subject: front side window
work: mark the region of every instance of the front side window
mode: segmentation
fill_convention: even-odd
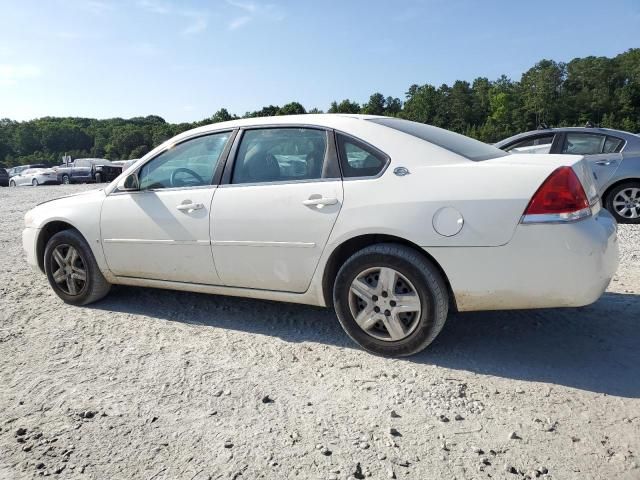
[[[216,168],[232,132],[223,132],[195,138],[176,145],[165,151],[143,166],[140,170],[139,176],[140,190],[171,188],[181,188],[211,185]]]
[[[567,133],[562,151],[561,153],[581,155],[599,154],[603,152],[603,148],[606,136],[605,135],[581,133]]]
[[[320,179],[322,177],[327,148],[327,133],[322,130],[306,128],[270,128],[266,129],[253,129],[245,131],[242,137],[236,158],[231,183],[235,184],[306,180]]]
[[[511,153],[527,153],[546,154],[550,152],[554,137],[554,134],[531,137],[521,140],[510,146],[505,150]]]
[[[371,177],[376,176],[383,170],[387,163],[387,157],[380,152],[357,140],[338,133],[337,137],[341,168],[344,177]]]

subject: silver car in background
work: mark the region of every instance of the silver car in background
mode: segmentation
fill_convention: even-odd
[[[569,127],[542,129],[523,133],[510,137],[494,144],[498,148],[514,154],[520,153],[569,154],[583,155],[591,165],[604,206],[609,210],[619,223],[640,223],[640,136],[631,133],[612,129],[583,127]]]
[[[50,168],[29,168],[10,178],[9,185],[10,187],[30,185],[35,186],[49,184],[60,184],[55,170]]]

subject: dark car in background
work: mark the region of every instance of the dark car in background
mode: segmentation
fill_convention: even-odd
[[[109,160],[94,158],[80,158],[74,160],[57,168],[58,178],[62,184],[79,183],[94,183],[110,182],[121,174],[122,170],[122,166],[112,164]]]
[[[8,187],[9,183],[9,175],[6,169],[0,167],[0,186]]]
[[[640,223],[640,137],[628,132],[604,128],[580,127],[568,127],[564,128],[546,128],[519,134],[496,143],[495,146],[512,154],[527,153],[583,155],[592,168],[603,204],[620,223]]]

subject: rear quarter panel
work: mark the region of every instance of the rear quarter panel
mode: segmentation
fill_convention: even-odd
[[[344,180],[344,205],[329,242],[330,249],[352,237],[372,233],[394,235],[408,240],[420,246],[500,246],[509,242],[531,197],[546,178],[558,166],[580,162],[581,157],[561,155],[512,155],[505,157],[479,162],[461,161],[436,164],[425,162],[421,165],[413,161],[411,165],[392,157],[392,163],[382,177],[376,179]],[[433,228],[433,218],[437,211],[444,207],[451,207],[457,210],[465,220],[460,233],[447,237],[440,234]],[[392,170],[398,166],[407,166],[411,173],[402,177],[396,176]]]

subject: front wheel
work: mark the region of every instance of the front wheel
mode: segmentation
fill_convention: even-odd
[[[104,297],[109,291],[111,286],[101,273],[89,246],[80,233],[75,230],[64,230],[54,235],[46,245],[44,256],[45,271],[52,289],[64,302],[75,305],[85,305],[96,301]]]
[[[16,182],[12,180],[9,182],[9,186],[12,187],[16,187]]]
[[[620,184],[614,187],[607,196],[605,202],[605,206],[613,215],[619,223],[628,223],[635,224],[640,223],[640,182],[632,181],[628,181]]]
[[[341,324],[351,338],[368,351],[385,356],[407,356],[423,350],[434,340],[444,326],[448,312],[448,293],[443,279],[437,268],[426,258],[414,249],[401,245],[388,243],[370,246],[356,253],[346,261],[339,271],[334,286],[333,296],[335,309]]]
[[[32,181],[32,186],[34,186],[34,187],[39,185],[39,184],[36,178],[33,178]]]

